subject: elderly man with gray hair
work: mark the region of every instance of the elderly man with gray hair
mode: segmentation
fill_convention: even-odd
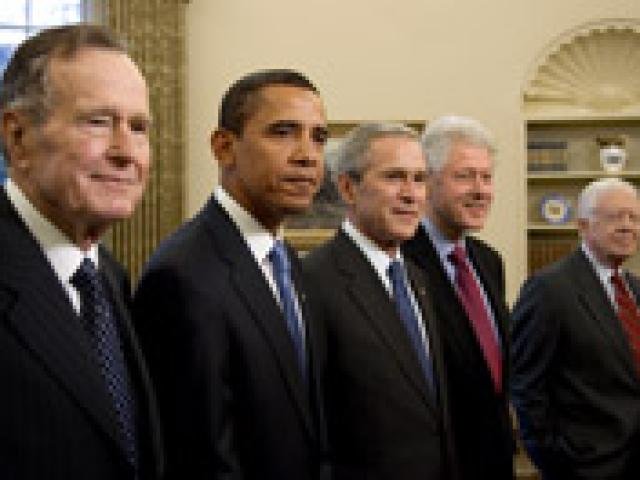
[[[579,198],[577,220],[581,244],[576,251],[538,272],[524,284],[513,313],[513,400],[519,416],[522,433],[528,452],[546,479],[640,479],[640,315],[638,308],[640,280],[621,267],[622,263],[637,252],[640,227],[640,204],[636,188],[628,182],[613,178],[594,181],[585,187]]]
[[[456,478],[448,426],[447,393],[439,336],[434,320],[429,291],[419,269],[404,257],[399,249],[402,242],[412,237],[422,216],[426,197],[426,165],[418,134],[403,125],[373,123],[359,126],[350,133],[338,152],[335,168],[338,187],[347,208],[346,218],[336,236],[305,258],[305,270],[312,287],[315,318],[322,323],[327,345],[326,366],[323,377],[329,443],[336,480],[376,479],[381,480],[440,480]]]
[[[426,214],[415,236],[404,245],[404,252],[425,272],[435,304],[436,320],[442,336],[446,375],[448,382],[452,431],[462,479],[513,479],[513,442],[508,406],[508,312],[504,297],[504,275],[502,259],[496,251],[484,242],[467,234],[483,228],[493,200],[493,175],[495,147],[490,133],[474,119],[456,116],[444,116],[431,123],[422,138],[430,173]]]
[[[100,238],[113,223],[130,217],[142,197],[150,169],[150,116],[147,83],[120,40],[103,27],[79,24],[42,30],[22,43],[13,54],[4,73],[0,90],[1,135],[9,176],[0,190],[0,378],[0,477],[15,480],[47,479],[148,480],[162,477],[163,460],[159,421],[152,387],[129,311],[130,296],[128,275],[100,243]]]

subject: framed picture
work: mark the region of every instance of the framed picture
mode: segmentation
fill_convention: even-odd
[[[335,153],[341,142],[351,129],[368,120],[361,121],[337,121],[328,123],[329,137],[325,150],[325,173],[322,185],[310,209],[304,214],[288,218],[286,223],[285,234],[286,239],[300,252],[307,252],[332,237],[336,230],[340,225],[344,216],[345,209],[336,186],[333,182],[332,173],[335,162]],[[423,132],[425,125],[425,121],[392,121],[396,123],[402,123],[414,129],[419,133]]]

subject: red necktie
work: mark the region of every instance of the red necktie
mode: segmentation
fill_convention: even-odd
[[[456,268],[455,281],[460,299],[467,314],[488,366],[497,392],[501,392],[502,382],[501,353],[479,286],[466,260],[466,253],[460,245],[456,245],[449,257]]]
[[[627,335],[628,340],[635,360],[636,366],[640,373],[640,313],[635,301],[617,271],[610,277],[614,288],[615,300],[618,307],[617,314]]]

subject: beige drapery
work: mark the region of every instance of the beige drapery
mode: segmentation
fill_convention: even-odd
[[[131,55],[143,72],[149,84],[151,110],[153,121],[151,140],[153,162],[148,187],[142,201],[133,217],[114,226],[105,240],[115,255],[129,270],[133,281],[137,280],[144,264],[159,242],[170,233],[182,222],[184,205],[185,121],[184,91],[185,85],[185,10],[188,2],[184,0],[105,0],[101,14],[103,22],[125,38]]]

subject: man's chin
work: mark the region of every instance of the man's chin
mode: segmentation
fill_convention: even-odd
[[[289,202],[286,204],[281,206],[281,209],[285,216],[296,215],[304,214],[310,209],[312,202],[311,200],[303,200],[294,202]]]
[[[462,225],[464,230],[467,232],[473,232],[481,230],[484,226],[486,222],[486,217],[479,218],[478,216],[473,218],[469,218],[464,221]]]

